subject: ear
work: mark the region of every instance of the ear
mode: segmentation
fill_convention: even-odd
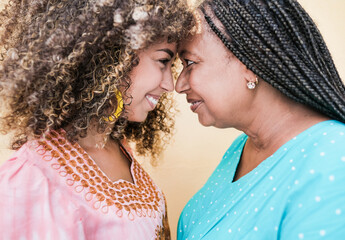
[[[257,83],[258,79],[257,77],[252,71],[247,68],[244,75],[244,79],[246,80],[246,83],[251,82],[258,84]]]

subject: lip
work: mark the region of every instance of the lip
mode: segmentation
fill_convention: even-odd
[[[197,112],[196,111],[203,102],[202,100],[193,99],[187,98],[187,102],[191,104],[190,108],[193,112]]]
[[[160,97],[160,95],[146,94],[145,97],[150,106],[151,106],[152,110],[155,108],[159,101]]]

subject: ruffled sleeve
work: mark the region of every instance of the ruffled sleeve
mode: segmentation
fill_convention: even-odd
[[[25,144],[14,156],[5,162],[0,168],[0,230],[0,239],[48,239],[52,238],[63,239],[71,239],[67,234],[68,224],[71,231],[72,225],[75,230],[76,222],[72,223],[70,220],[65,218],[67,212],[71,216],[71,211],[74,207],[72,203],[65,200],[67,194],[57,190],[54,181],[38,163],[42,161],[38,155],[28,147]]]

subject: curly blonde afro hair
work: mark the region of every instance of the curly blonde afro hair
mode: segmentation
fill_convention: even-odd
[[[0,13],[0,91],[5,112],[1,119],[1,129],[3,133],[14,132],[12,148],[17,149],[30,139],[41,137],[46,131],[68,127],[68,139],[73,142],[86,135],[91,124],[97,123],[97,131],[118,140],[125,137],[136,144],[137,153],[141,155],[149,155],[155,160],[169,138],[173,127],[172,99],[166,95],[162,97],[155,110],[149,113],[145,123],[130,123],[123,115],[111,122],[105,120],[118,105],[115,94],[118,89],[126,89],[122,92],[123,98],[132,98],[126,91],[131,85],[129,74],[139,61],[137,54],[139,50],[166,39],[170,42],[177,42],[192,32],[196,23],[193,13],[183,1],[179,0],[17,0],[10,0],[4,9]]]

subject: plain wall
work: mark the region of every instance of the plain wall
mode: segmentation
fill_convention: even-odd
[[[176,227],[179,215],[183,207],[192,196],[205,182],[219,162],[223,154],[232,142],[240,133],[233,129],[218,129],[210,127],[208,128],[202,127],[197,120],[197,115],[191,112],[185,99],[185,95],[175,96],[180,112],[176,117],[176,133],[173,140],[162,155],[161,162],[158,166],[154,168],[149,165],[147,161],[142,162],[144,166],[154,179],[157,184],[163,189],[167,198],[169,220],[173,239],[175,239],[176,233]],[[341,77],[345,80],[345,0],[300,0],[300,2],[307,10],[319,27],[330,50]],[[9,141],[7,136],[0,136],[0,163],[7,159],[12,152],[8,148]],[[0,0],[0,7],[6,1]]]

